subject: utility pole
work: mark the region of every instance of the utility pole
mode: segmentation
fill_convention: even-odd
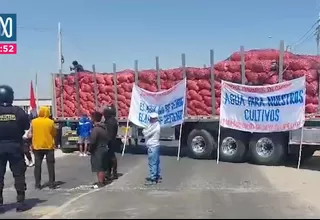
[[[59,21],[58,26],[58,60],[59,68],[59,72],[61,75],[63,68],[64,58],[62,54],[62,36],[61,25]]]
[[[59,71],[61,88],[61,92],[62,90],[63,92],[63,76],[62,72],[63,68],[64,58],[62,54],[62,38],[61,25],[59,21],[58,26],[58,55]],[[64,117],[64,102],[62,92],[61,93],[60,96],[60,105],[61,107],[62,117]],[[55,113],[56,113],[56,108],[55,111],[54,109]]]
[[[316,34],[317,49],[317,56],[319,56],[320,52],[320,14],[319,12],[318,19],[318,23],[317,21],[318,25],[317,26],[315,36]]]

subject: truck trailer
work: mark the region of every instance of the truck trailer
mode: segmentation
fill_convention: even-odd
[[[309,159],[320,148],[319,121],[319,115],[318,106],[320,102],[319,89],[319,76],[317,66],[310,66],[310,62],[317,64],[317,57],[294,55],[284,50],[284,42],[280,41],[280,50],[269,50],[276,54],[276,58],[270,57],[266,61],[259,57],[259,50],[253,50],[249,53],[245,51],[242,45],[239,51],[221,63],[214,64],[214,51],[210,49],[210,68],[205,68],[208,72],[207,76],[201,76],[197,82],[204,86],[206,81],[210,88],[197,88],[199,92],[191,92],[193,75],[187,70],[185,53],[181,55],[181,78],[188,77],[188,97],[186,104],[190,106],[186,112],[185,119],[182,127],[181,146],[187,149],[189,156],[196,159],[211,158],[215,155],[219,146],[220,160],[235,163],[250,161],[257,164],[268,165],[276,165],[281,164],[288,160],[297,160],[299,155],[299,148],[301,141],[303,146],[301,157],[303,161]],[[312,69],[313,78],[307,86],[315,85],[312,94],[310,104],[306,106],[307,111],[305,124],[303,128],[303,137],[301,129],[288,132],[266,133],[253,133],[221,128],[220,137],[220,146],[217,145],[219,125],[219,106],[220,102],[217,88],[220,79],[233,81],[243,84],[252,85],[259,85],[258,79],[266,75],[270,78],[265,78],[264,84],[271,84],[292,78],[296,78],[305,74],[311,74]],[[127,92],[120,85],[116,65],[113,63],[113,73],[96,73],[94,64],[91,73],[57,74],[52,74],[52,109],[53,117],[61,135],[61,149],[65,152],[77,150],[76,144],[77,140],[76,129],[79,119],[84,110],[87,114],[95,109],[102,109],[106,103],[101,103],[103,93],[112,94],[114,100],[107,100],[116,106],[119,124],[118,135],[119,143],[123,141],[126,130],[128,134],[128,147],[133,147],[143,142],[141,129],[130,123],[127,129],[127,115],[129,104],[124,105],[123,97],[131,95],[129,85]],[[150,83],[146,82],[142,85],[149,86],[156,85],[149,89],[154,91],[163,89],[163,85],[171,76],[162,77],[163,70],[160,70],[159,57],[155,58],[155,76],[145,73]],[[161,133],[161,139],[167,141],[179,141],[180,125],[171,128],[163,129]],[[143,71],[139,70],[136,59],[134,72],[132,74],[134,82],[140,86],[139,76]],[[254,74],[250,67],[261,69],[254,79],[249,80],[250,74]],[[301,70],[296,70],[298,61],[303,63],[304,58],[307,64]],[[93,89],[90,95],[85,95],[86,84],[91,85]],[[240,69],[231,75],[232,65]],[[66,81],[73,79],[68,84],[70,92],[66,91]],[[195,102],[190,96],[200,95]],[[130,75],[126,75],[123,80],[130,81]],[[109,78],[113,82],[103,85]],[[208,107],[199,109],[206,102]],[[92,77],[92,81],[88,80],[84,77]],[[74,96],[67,104],[69,96]],[[92,103],[89,110],[89,102]],[[258,67],[257,63],[263,67]],[[205,70],[202,75],[206,75]],[[101,80],[103,76],[105,81]]]

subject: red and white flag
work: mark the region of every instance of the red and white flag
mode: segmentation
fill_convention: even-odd
[[[30,89],[30,99],[29,110],[28,114],[30,115],[31,113],[33,117],[36,117],[37,113],[37,109],[35,96],[33,86],[33,84],[31,80]]]

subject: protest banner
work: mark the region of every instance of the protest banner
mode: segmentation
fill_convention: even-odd
[[[252,132],[266,133],[273,132],[280,132],[298,129],[303,126],[305,119],[305,95],[306,91],[305,86],[305,77],[300,78],[272,85],[264,86],[250,86],[231,83],[223,81],[222,84],[221,98],[220,117],[220,126],[237,130]]]
[[[305,75],[303,77],[288,81],[272,85],[256,86],[251,86],[238,84],[222,81],[221,93],[220,116],[220,124],[218,138],[218,147],[220,143],[220,127],[222,127],[254,133],[262,133],[281,132],[299,129],[303,127],[305,120],[305,100],[306,94]],[[217,164],[219,161],[219,146],[217,149]],[[300,154],[301,156],[302,143],[301,141],[300,148]],[[300,165],[300,157],[299,155],[298,169]]]
[[[157,92],[152,92],[145,90],[141,88],[136,85],[133,86],[130,106],[127,124],[127,128],[129,125],[129,121],[139,127],[145,128],[149,123],[149,114],[153,112],[157,112],[159,116],[159,120],[161,128],[172,127],[180,124],[180,134],[179,139],[181,138],[182,125],[184,120],[185,105],[186,95],[186,78],[170,89]],[[124,144],[122,152],[122,157],[124,154],[126,145],[127,137],[127,129],[126,129]],[[179,140],[178,152],[177,160],[179,160],[180,156],[180,152],[181,144]]]
[[[182,123],[184,119],[184,107],[186,91],[186,80],[184,79],[175,86],[168,90],[157,92],[150,92],[141,88],[136,85],[133,86],[132,93],[131,102],[129,112],[128,120],[134,124],[140,127],[146,127],[149,123],[149,114],[152,112],[157,112],[159,115],[159,119],[161,127],[172,127]]]

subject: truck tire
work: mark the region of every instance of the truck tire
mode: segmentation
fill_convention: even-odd
[[[201,129],[194,129],[189,133],[187,141],[187,145],[190,153],[191,158],[201,159],[205,159],[210,157],[215,149],[217,149],[217,145],[216,142],[213,137],[207,130]]]
[[[247,138],[245,134],[244,136],[244,133],[240,131],[230,130],[228,129],[221,133],[219,151],[220,159],[223,161],[228,162],[232,162],[237,163],[242,162],[246,159],[247,151],[248,151],[247,146]]]
[[[251,139],[249,142],[249,147],[251,159],[255,164],[266,165],[278,165],[284,162],[287,154],[287,143],[285,142],[285,138],[283,134],[281,133],[261,133],[259,134],[257,133],[252,135]]]

